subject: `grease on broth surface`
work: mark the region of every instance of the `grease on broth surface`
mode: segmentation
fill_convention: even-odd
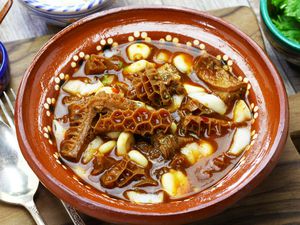
[[[138,41],[123,44],[113,48],[105,48],[98,54],[80,61],[80,65],[61,87],[54,113],[53,129],[61,159],[69,167],[85,182],[110,196],[138,203],[153,203],[166,202],[185,198],[212,186],[229,172],[237,162],[242,152],[250,143],[251,122],[252,116],[247,95],[247,84],[241,81],[231,72],[231,68],[221,60],[199,49],[175,43],[147,42]]]

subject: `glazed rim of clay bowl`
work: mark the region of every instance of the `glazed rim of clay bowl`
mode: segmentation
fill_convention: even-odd
[[[273,65],[260,47],[246,35],[233,26],[222,20],[202,12],[174,7],[149,6],[145,7],[130,7],[118,8],[101,12],[85,18],[69,26],[54,36],[38,53],[23,77],[18,93],[16,109],[16,123],[18,140],[23,154],[31,167],[45,186],[59,198],[69,203],[82,212],[94,217],[110,222],[121,223],[139,224],[142,220],[143,224],[181,224],[204,218],[218,213],[245,195],[257,185],[274,167],[284,146],[287,137],[288,127],[288,109],[286,92],[282,80]],[[171,38],[177,37],[180,43],[193,42],[197,40],[205,44],[207,51],[212,54],[227,54],[234,62],[233,69],[235,73],[246,77],[245,81],[250,83],[249,97],[255,120],[252,126],[251,146],[245,151],[237,164],[225,177],[208,189],[185,199],[167,203],[142,205],[112,198],[81,182],[72,171],[63,167],[57,157],[55,143],[46,138],[47,126],[51,126],[52,115],[44,104],[49,102],[51,107],[51,99],[57,97],[58,91],[54,89],[56,77],[60,77],[61,73],[71,73],[74,55],[81,56],[95,51],[102,39],[112,38],[114,42],[123,43],[128,42],[129,36],[135,37],[138,32],[144,32],[153,40],[158,40],[170,34]]]

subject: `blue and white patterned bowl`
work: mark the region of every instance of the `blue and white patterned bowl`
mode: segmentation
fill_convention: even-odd
[[[30,9],[33,14],[43,18],[46,22],[62,26],[64,26],[84,17],[98,11],[112,1],[110,0],[19,0],[29,9]]]

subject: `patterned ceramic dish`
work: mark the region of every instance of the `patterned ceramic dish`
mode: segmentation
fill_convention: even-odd
[[[69,0],[62,1],[56,0],[19,0],[36,15],[43,18],[49,23],[55,24],[57,25],[64,26],[93,13],[98,11],[102,8],[109,4],[110,0]]]
[[[0,41],[0,95],[4,89],[5,89],[9,82],[10,78],[8,70],[8,55],[4,46]]]
[[[250,38],[233,26],[215,17],[194,10],[171,7],[153,6],[149,7],[128,7],[113,9],[82,19],[55,35],[39,52],[29,67],[24,76],[19,89],[16,106],[16,129],[19,143],[24,156],[43,184],[59,198],[69,203],[82,212],[100,219],[114,223],[137,224],[183,224],[217,214],[244,196],[261,182],[272,170],[279,158],[284,146],[288,132],[288,104],[286,94],[282,80],[274,67],[261,48]],[[251,117],[251,133],[249,144],[235,165],[221,180],[204,190],[183,199],[157,204],[139,204],[121,199],[111,197],[105,193],[98,190],[82,180],[62,162],[55,142],[52,124],[61,86],[78,70],[84,59],[89,59],[92,54],[98,54],[104,49],[111,49],[137,40],[149,43],[156,41],[166,44],[181,44],[187,48],[193,48],[199,52],[204,50],[220,59],[235,72],[246,85],[250,100],[249,104],[253,117]]]

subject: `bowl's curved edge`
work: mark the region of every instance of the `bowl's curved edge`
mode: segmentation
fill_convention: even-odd
[[[278,89],[280,101],[282,105],[281,109],[280,122],[276,137],[269,156],[256,172],[251,175],[248,183],[244,183],[234,190],[230,195],[221,197],[215,201],[210,203],[207,207],[217,203],[221,203],[227,207],[247,194],[253,189],[262,181],[264,177],[268,175],[274,167],[282,151],[288,135],[288,122],[289,118],[288,113],[288,104],[287,97],[282,80],[274,66],[262,50],[252,39],[232,25],[227,23],[220,19],[205,13],[190,9],[184,9],[176,7],[164,6],[163,9],[182,11],[204,17],[215,21],[232,30],[242,37],[260,56],[267,64],[266,65],[274,76],[275,81],[279,84],[279,89]],[[25,73],[18,91],[16,103],[16,112],[15,119],[16,123],[18,140],[23,154],[26,160],[30,161],[31,157],[29,153],[24,149],[30,149],[29,143],[26,140],[23,124],[22,109],[22,97],[24,93],[26,84],[29,76],[38,59],[49,46],[67,32],[80,25],[99,17],[102,17],[108,14],[112,14],[127,10],[159,9],[163,6],[148,6],[138,7],[130,6],[107,10],[82,19],[72,24],[55,35],[43,46],[35,57],[32,63]],[[72,192],[61,185],[59,185],[59,191],[55,188],[53,183],[49,182],[48,179],[52,180],[55,178],[46,175],[38,169],[42,166],[37,162],[32,162],[32,168],[47,188],[58,196],[72,205],[76,203],[76,197],[85,203],[80,205],[76,204],[78,210],[92,216],[97,217],[97,214],[90,211],[85,207],[92,203],[79,196],[74,197]],[[188,210],[175,213],[160,215],[162,214],[156,213],[140,214],[136,212],[109,207],[105,206],[107,211],[111,211],[135,216],[146,217],[159,217],[183,214],[195,213],[199,208],[199,207],[192,208]],[[266,166],[272,158],[271,165],[267,167]],[[63,192],[67,194],[70,198],[66,198]],[[216,211],[215,214],[223,210]]]

